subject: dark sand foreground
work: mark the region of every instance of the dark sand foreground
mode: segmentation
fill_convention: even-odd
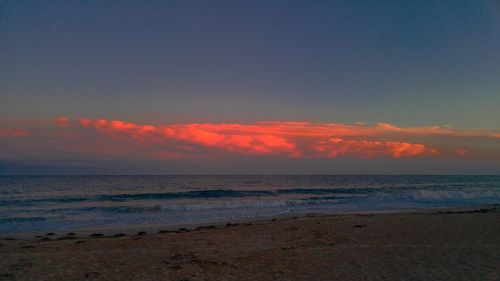
[[[500,213],[492,206],[481,209],[438,211],[417,213],[379,214],[325,216],[310,216],[215,227],[176,233],[148,234],[107,238],[98,238],[50,235],[33,240],[10,240],[2,237],[0,249],[0,280],[241,280],[500,280]]]

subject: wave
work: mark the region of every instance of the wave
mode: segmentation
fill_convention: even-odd
[[[164,200],[187,199],[200,199],[223,198],[255,197],[258,196],[277,196],[287,194],[327,194],[338,193],[357,194],[375,191],[372,189],[354,189],[350,188],[326,189],[302,189],[292,188],[294,189],[272,190],[265,191],[261,190],[226,190],[220,189],[179,192],[153,193],[139,193],[109,194],[105,194],[89,196],[71,197],[70,196],[27,199],[22,199],[0,200],[0,205],[5,206],[30,206],[42,203],[73,203],[89,201],[106,201],[121,202],[135,200]]]
[[[44,217],[11,217],[9,218],[2,218],[0,219],[0,223],[4,223],[21,222],[30,222],[28,223],[35,222],[44,221],[48,219]]]
[[[0,200],[0,205],[3,206],[30,206],[35,205],[39,203],[67,203],[82,202],[90,200],[90,198],[82,197],[51,197],[53,198],[29,199],[16,199],[4,200]]]
[[[229,210],[240,209],[261,209],[268,208],[293,207],[319,205],[324,205],[330,203],[339,202],[339,199],[325,198],[322,200],[306,200],[300,199],[278,200],[258,200],[245,202],[237,201],[229,201],[227,202],[221,201],[209,203],[190,203],[172,204],[164,205],[156,204],[152,206],[136,206],[132,205],[118,206],[97,206],[77,208],[59,208],[50,210],[51,213],[69,213],[78,214],[90,212],[123,214],[132,213],[155,213],[166,212],[189,211]]]
[[[277,195],[271,191],[247,191],[225,190],[218,189],[216,190],[205,190],[197,191],[181,192],[159,193],[151,193],[129,194],[99,195],[96,199],[99,201],[120,201],[137,200],[160,199],[180,199],[203,198],[245,197],[254,196],[268,196]]]
[[[163,193],[151,193],[129,194],[102,195],[98,196],[97,201],[121,201],[136,200],[161,199],[165,200],[172,199],[194,199],[217,198],[255,197],[256,196],[275,196],[287,194],[330,194],[334,193],[357,194],[372,192],[376,189],[359,189],[345,188],[343,189],[289,189],[264,191],[256,190],[224,190],[220,189],[196,191]]]
[[[51,212],[71,211],[82,212],[99,212],[122,213],[155,213],[160,212],[165,209],[160,205],[157,204],[152,206],[98,206],[78,208],[52,209]]]
[[[124,202],[156,200],[197,199],[213,199],[236,198],[263,197],[279,197],[283,195],[317,195],[301,200],[337,200],[351,198],[357,198],[367,196],[373,196],[380,199],[385,198],[395,198],[413,200],[423,200],[456,199],[465,200],[469,199],[492,198],[500,199],[500,191],[497,189],[486,188],[469,190],[425,189],[421,190],[411,190],[404,188],[393,189],[383,188],[378,189],[370,188],[337,188],[333,189],[305,188],[290,188],[292,189],[270,190],[226,190],[220,189],[179,192],[151,193],[140,193],[104,194],[89,196],[72,196],[26,199],[22,199],[0,200],[0,206],[35,206],[41,204],[57,204],[85,202]],[[131,209],[124,212],[141,212],[142,210]]]
[[[415,191],[409,192],[401,197],[416,200],[462,200],[485,199],[491,198],[494,199],[500,199],[500,191],[490,190],[479,190],[461,191],[439,190],[419,190]]]
[[[361,194],[374,192],[381,189],[365,188],[337,188],[333,189],[329,188],[328,189],[322,188],[324,189],[316,188],[294,188],[292,189],[288,189],[278,190],[274,191],[278,194],[335,194],[339,193],[352,194]]]
[[[74,208],[54,208],[36,214],[40,216],[11,217],[1,218],[0,223],[4,226],[13,224],[20,225],[27,223],[51,223],[62,217],[75,218],[74,222],[91,218],[105,221],[110,220],[122,220],[127,221],[131,219],[150,220],[190,216],[196,217],[201,216],[215,217],[251,213],[261,213],[290,212],[311,210],[316,211],[325,210],[362,209],[366,207],[371,208],[388,208],[392,206],[401,206],[411,202],[427,206],[438,204],[469,204],[481,203],[496,204],[500,203],[500,190],[476,190],[463,191],[437,190],[400,190],[392,193],[380,192],[373,194],[365,194],[341,192],[336,193],[320,192],[305,198],[285,198],[279,197],[257,198],[241,200],[223,200],[227,194],[243,196],[247,191],[242,191],[228,193],[217,191],[210,196],[218,196],[219,200],[193,201],[189,203],[182,203],[173,201],[160,204],[152,204],[148,205],[146,201],[134,205],[133,200],[123,203],[113,203],[121,206],[82,206]],[[307,194],[302,190],[294,189],[290,190],[256,192],[260,194],[283,193],[294,193]],[[175,196],[200,194],[200,192],[175,193]],[[150,194],[137,194],[144,196],[153,196]],[[325,193],[322,197],[320,193]]]

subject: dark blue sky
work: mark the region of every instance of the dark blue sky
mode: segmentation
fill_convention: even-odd
[[[0,68],[0,89],[2,97],[2,115],[21,117],[40,115],[51,117],[60,115],[120,118],[153,122],[293,120],[352,122],[389,122],[405,125],[449,124],[468,127],[497,127],[500,114],[496,108],[500,101],[500,35],[499,6],[493,1],[146,1],[2,1],[0,8],[0,52],[2,60]]]
[[[499,129],[500,114],[500,5],[498,1],[0,1],[0,119],[7,120],[54,118],[60,116],[127,120],[131,122],[159,124],[198,122],[252,122],[266,120],[352,123],[357,122],[386,122],[403,126],[450,125],[461,128]]]

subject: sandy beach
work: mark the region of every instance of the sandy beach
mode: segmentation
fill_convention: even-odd
[[[497,206],[486,206],[481,208],[439,210],[405,213],[328,215],[310,215],[299,217],[280,218],[263,221],[234,223],[187,229],[130,234],[126,233],[109,236],[58,233],[40,236],[32,239],[15,239],[3,235],[0,244],[0,280],[342,280],[500,280],[500,214]]]

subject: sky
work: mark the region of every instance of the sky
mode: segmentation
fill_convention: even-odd
[[[17,174],[495,174],[500,172],[500,1],[125,1],[0,1],[0,175]]]

